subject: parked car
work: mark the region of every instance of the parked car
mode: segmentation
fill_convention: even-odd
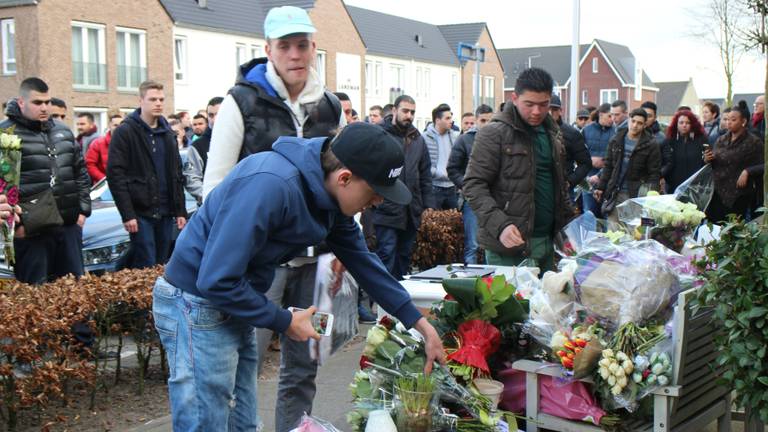
[[[124,228],[123,223],[105,177],[91,188],[92,215],[87,219],[83,229],[83,260],[86,271],[98,274],[119,270],[126,267],[130,259],[130,240],[128,232]],[[194,197],[185,192],[186,207],[190,218],[197,209],[197,203]],[[178,234],[178,230],[174,227],[174,241]]]

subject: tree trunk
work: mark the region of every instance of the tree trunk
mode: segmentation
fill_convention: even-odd
[[[766,132],[764,142],[764,169],[763,190],[764,198],[763,203],[763,207],[768,207],[768,134]],[[764,85],[764,95],[768,95],[768,55],[766,55],[766,75]],[[767,226],[768,224],[768,215],[764,215],[764,221]],[[765,22],[765,17],[763,17],[763,22]]]

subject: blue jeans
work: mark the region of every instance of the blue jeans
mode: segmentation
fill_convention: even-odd
[[[169,257],[173,228],[176,219],[172,217],[153,218],[137,217],[138,227],[138,232],[130,234],[131,250],[132,257],[129,268],[142,268],[151,267],[158,264],[165,264]]]
[[[257,431],[260,427],[257,406],[257,388],[258,346],[255,328],[218,310],[206,299],[189,294],[172,285],[161,276],[156,282],[153,292],[153,313],[155,325],[166,353],[170,375],[168,382],[173,427],[173,431]]]
[[[378,225],[375,226],[377,243],[377,248],[376,253],[392,276],[399,280],[403,280],[403,275],[408,273],[410,266],[411,256],[416,237],[417,230],[409,224],[407,230],[401,230],[389,227]]]
[[[473,211],[467,202],[465,201],[462,207],[462,216],[464,228],[464,262],[467,264],[477,264],[477,252],[478,248],[477,237],[477,233],[478,225],[477,218]]]
[[[458,209],[458,197],[455,186],[443,187],[433,186],[433,192],[435,203],[435,209],[440,210],[454,209]]]

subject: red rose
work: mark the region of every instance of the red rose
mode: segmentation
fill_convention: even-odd
[[[359,366],[361,370],[367,368],[371,361],[367,356],[363,355],[360,358],[359,362]]]
[[[388,330],[392,330],[394,327],[394,323],[390,317],[386,315],[385,315],[379,320],[378,324],[384,327]]]
[[[455,300],[453,296],[449,294],[447,294],[444,296],[444,300],[448,301],[452,301]]]
[[[19,194],[18,187],[16,186],[12,186],[7,192],[7,196],[8,204],[12,206],[18,205],[19,201]]]

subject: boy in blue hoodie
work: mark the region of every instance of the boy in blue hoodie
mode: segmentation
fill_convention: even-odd
[[[295,340],[320,339],[310,323],[314,309],[290,312],[267,300],[264,294],[269,288],[277,266],[289,260],[307,247],[324,241],[375,301],[409,327],[414,327],[425,336],[428,370],[434,361],[444,362],[442,344],[436,331],[416,309],[407,293],[389,273],[375,254],[368,252],[362,233],[352,216],[369,206],[381,203],[384,198],[405,205],[412,197],[406,186],[398,180],[404,161],[403,152],[398,143],[377,126],[363,123],[346,126],[336,138],[310,138],[282,137],[273,144],[272,151],[255,154],[245,159],[215,188],[179,237],[164,276],[158,279],[153,292],[153,310],[156,326],[168,357],[170,373],[169,388],[174,430],[250,430],[258,428],[257,399],[257,363],[258,351],[255,327],[265,327],[280,332]]]

